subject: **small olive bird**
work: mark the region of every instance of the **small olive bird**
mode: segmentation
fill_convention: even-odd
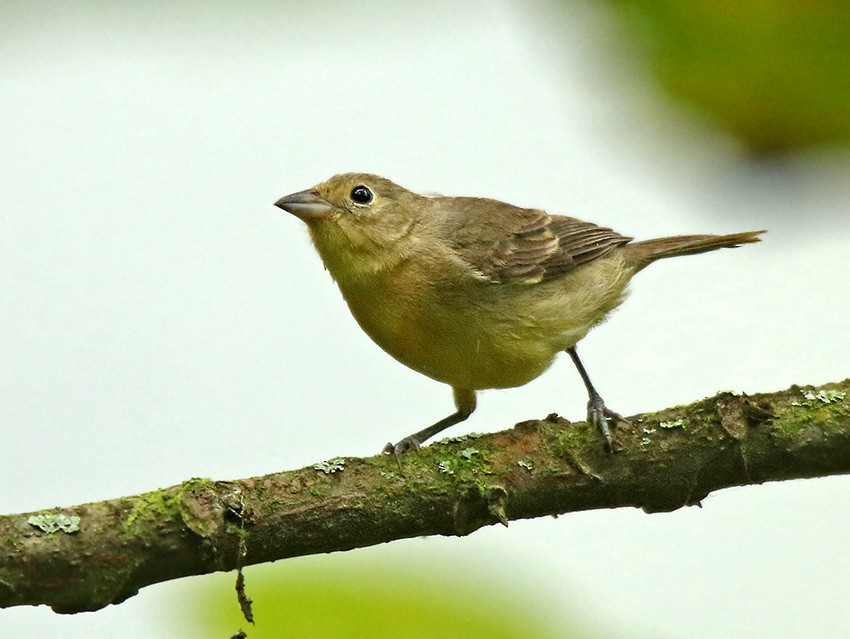
[[[658,259],[693,254],[760,241],[759,231],[720,235],[684,235],[637,242],[610,229],[567,216],[551,215],[539,209],[522,208],[492,199],[469,197],[433,197],[416,194],[374,174],[349,173],[337,175],[315,187],[280,198],[275,204],[304,221],[319,254],[360,326],[384,350],[406,366],[452,387],[457,412],[383,449],[396,455],[418,446],[433,435],[468,418],[476,407],[476,390],[522,386],[542,374],[562,350],[570,355],[588,391],[587,419],[600,430],[610,451],[613,447],[609,421],[624,419],[606,407],[577,355],[575,344],[625,299],[627,283],[636,273]]]

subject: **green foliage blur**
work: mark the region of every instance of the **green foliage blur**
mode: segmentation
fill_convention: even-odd
[[[808,148],[846,145],[850,140],[850,2],[846,0],[738,0],[730,3],[713,0],[611,0],[627,32],[646,56],[656,78],[669,95],[695,106],[720,128],[736,137],[752,155],[777,155]]]
[[[495,584],[490,581],[479,581],[463,567],[425,565],[414,560],[400,565],[365,559],[356,552],[303,558],[246,568],[246,593],[253,601],[255,625],[248,624],[241,616],[234,587],[235,572],[194,579],[187,593],[192,599],[185,606],[186,614],[191,615],[197,638],[229,637],[241,628],[250,639],[266,639],[331,637],[349,639],[588,639],[588,632],[561,625],[553,630],[551,609],[540,615],[541,605],[532,605],[529,595],[512,583]]]

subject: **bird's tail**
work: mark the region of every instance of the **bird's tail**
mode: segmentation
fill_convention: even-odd
[[[639,270],[659,259],[676,256],[696,254],[723,248],[733,248],[748,243],[761,242],[759,235],[767,231],[761,230],[750,232],[744,232],[725,235],[687,235],[666,237],[631,243],[622,247],[626,252],[628,262],[630,262]]]

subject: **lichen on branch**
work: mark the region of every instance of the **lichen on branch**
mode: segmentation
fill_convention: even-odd
[[[584,422],[572,423],[554,414],[542,420],[528,420],[500,433],[451,437],[401,457],[333,458],[301,469],[234,481],[196,479],[149,493],[76,506],[0,517],[0,607],[45,604],[64,614],[95,609],[121,602],[149,584],[295,556],[333,552],[423,535],[466,535],[486,525],[589,509],[633,506],[653,513],[699,503],[707,494],[720,488],[787,479],[850,473],[850,380],[836,383],[747,396],[724,393],[688,405],[632,416],[616,430],[617,453],[607,453],[593,428]]]

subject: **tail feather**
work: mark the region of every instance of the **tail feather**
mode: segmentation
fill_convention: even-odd
[[[677,256],[697,254],[722,248],[733,248],[748,243],[761,242],[759,235],[767,231],[764,230],[749,232],[745,232],[723,235],[685,235],[660,238],[631,243],[623,247],[626,252],[627,260],[633,263],[638,271],[658,259]]]

